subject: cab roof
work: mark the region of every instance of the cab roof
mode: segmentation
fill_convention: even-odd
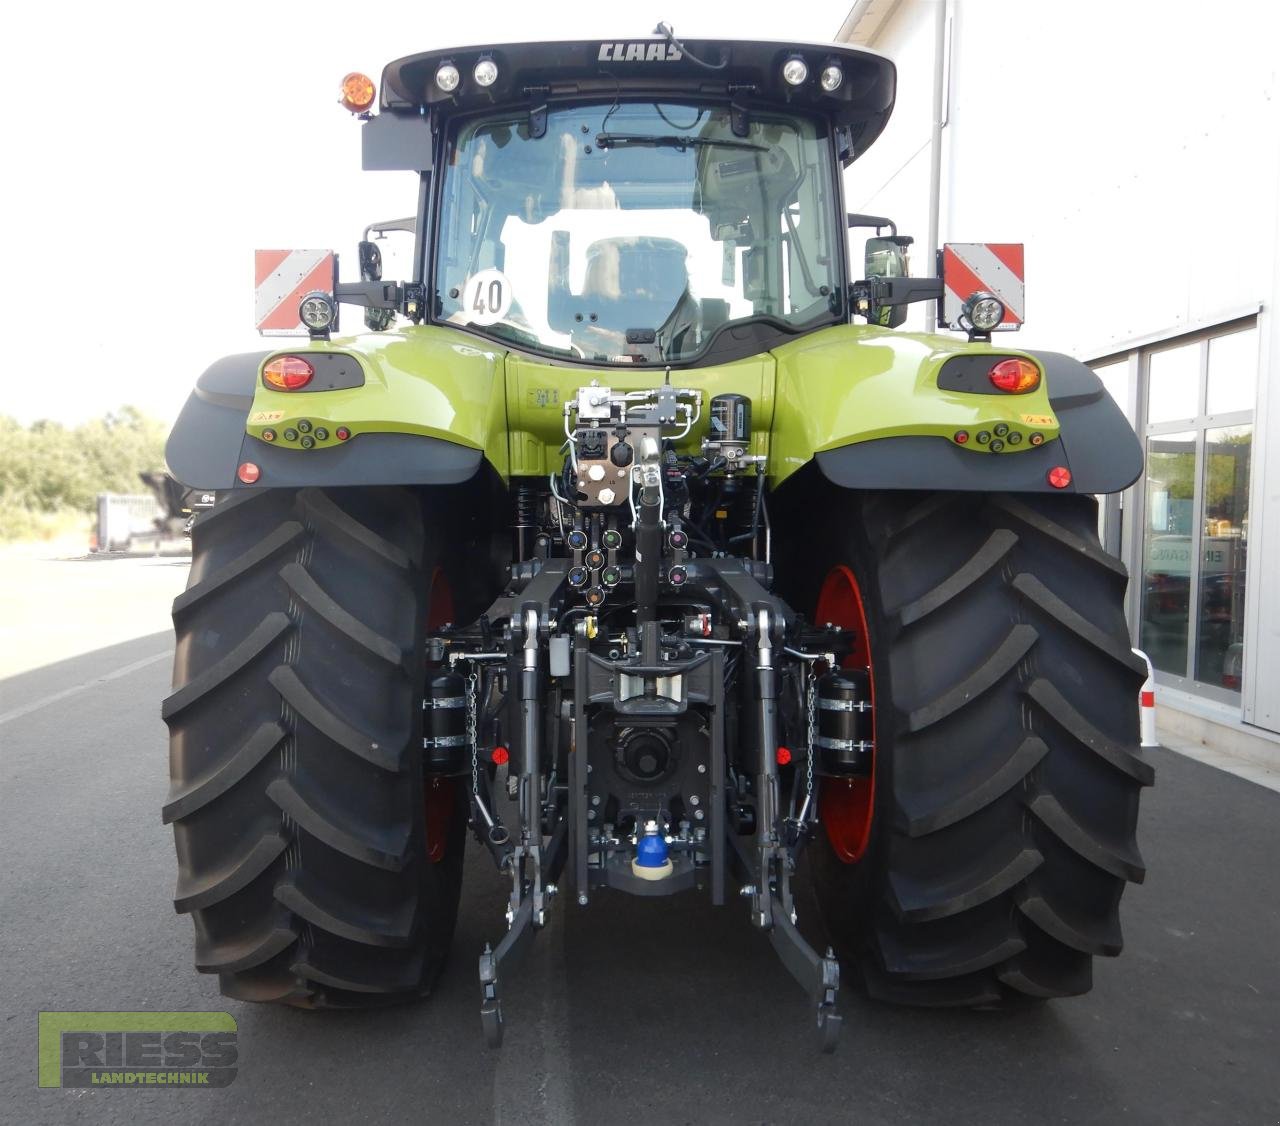
[[[382,71],[380,110],[394,114],[430,112],[441,117],[497,106],[528,104],[533,109],[549,101],[589,97],[700,97],[728,100],[749,112],[752,105],[796,108],[825,115],[847,138],[844,155],[846,162],[863,153],[882,131],[893,109],[897,70],[889,59],[873,52],[842,45],[723,40],[688,40],[678,44],[661,38],[569,41],[480,46],[423,52],[392,61]],[[783,64],[796,57],[804,60],[809,74],[799,86],[789,85],[782,77]],[[491,59],[497,68],[497,79],[486,88],[475,81],[472,71],[481,59]],[[447,93],[435,82],[438,69],[448,63],[457,68],[460,78],[456,88]],[[822,70],[834,63],[843,73],[836,90],[827,92],[818,81]]]

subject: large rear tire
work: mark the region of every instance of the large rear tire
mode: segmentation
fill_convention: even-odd
[[[172,787],[163,818],[174,825],[179,871],[175,907],[194,917],[197,970],[218,974],[228,997],[309,1006],[349,1006],[419,996],[434,986],[453,934],[460,888],[466,815],[464,787],[424,779],[422,760],[423,643],[433,580],[444,564],[438,544],[427,540],[420,496],[401,489],[305,489],[240,492],[197,519],[193,532],[193,558],[188,588],[173,604],[177,640],[173,690],[162,711],[169,728]],[[442,803],[440,785],[453,788]]]
[[[849,519],[831,519],[795,599],[812,612],[825,575],[842,566],[854,574],[866,610],[876,705],[876,790],[870,846],[854,863],[839,838],[820,834],[810,868],[831,936],[845,955],[859,960],[871,995],[908,1004],[986,1006],[1021,996],[1040,998],[1083,993],[1091,987],[1092,956],[1118,954],[1122,944],[1117,908],[1125,883],[1145,876],[1135,837],[1139,792],[1154,776],[1139,747],[1137,698],[1146,668],[1132,652],[1124,612],[1125,568],[1098,545],[1095,500],[1084,496],[886,493],[827,495],[831,503],[856,506]]]

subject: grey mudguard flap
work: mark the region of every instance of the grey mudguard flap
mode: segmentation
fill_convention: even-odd
[[[1038,448],[995,455],[964,449],[941,437],[914,436],[871,440],[817,453],[816,460],[825,476],[838,485],[851,488],[968,491],[1065,492],[1096,494],[1120,492],[1140,476],[1143,466],[1142,448],[1126,419],[1091,368],[1064,354],[1031,352],[1044,365],[1050,400],[1061,425],[1060,438]],[[1072,484],[1065,490],[1056,489],[1046,480],[1049,470],[1064,464],[1071,470]]]
[[[261,471],[256,487],[279,487],[461,483],[476,473],[482,459],[481,451],[432,437],[403,434],[359,434],[343,445],[323,449],[297,450],[276,447],[246,435],[245,427],[260,363],[268,352],[233,355],[217,361],[199,378],[166,443],[166,459],[172,476],[191,489],[222,490],[247,488],[236,478],[237,467],[244,461],[253,461]]]

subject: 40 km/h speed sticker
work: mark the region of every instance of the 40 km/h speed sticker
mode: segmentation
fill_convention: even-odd
[[[509,310],[512,302],[511,284],[502,272],[494,267],[481,271],[469,278],[464,285],[462,296],[464,313],[470,322],[481,325],[492,325],[503,319]]]

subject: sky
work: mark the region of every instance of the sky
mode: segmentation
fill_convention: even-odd
[[[852,0],[805,0],[791,4],[690,0],[644,9],[578,1],[538,5],[497,0],[482,5],[387,2],[368,4],[224,0],[216,5],[46,0],[9,7],[0,60],[9,91],[0,123],[0,322],[6,339],[0,377],[0,412],[26,423],[45,417],[72,425],[128,403],[166,421],[175,417],[199,373],[220,355],[266,347],[253,329],[253,250],[257,247],[333,248],[343,257],[342,280],[355,280],[355,245],[366,223],[413,213],[417,194],[414,173],[361,172],[359,124],[336,103],[341,76],[356,69],[378,79],[386,61],[434,48],[541,39],[641,38],[663,19],[680,35],[830,42],[848,11]],[[346,325],[359,324],[359,309],[348,305]]]

